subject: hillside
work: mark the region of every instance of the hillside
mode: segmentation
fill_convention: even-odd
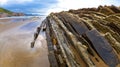
[[[0,19],[1,17],[5,17],[16,16],[24,16],[24,13],[17,12],[13,12],[8,10],[1,7],[0,8]]]
[[[11,14],[14,13],[10,11],[1,7],[0,8],[0,13],[4,13]]]
[[[52,13],[42,22],[46,24],[46,34],[48,46],[49,55],[49,59],[51,66],[52,67],[120,67],[120,26],[120,8],[117,7],[112,5],[113,6],[100,6],[97,8],[86,8],[75,10],[64,11],[59,13]]]

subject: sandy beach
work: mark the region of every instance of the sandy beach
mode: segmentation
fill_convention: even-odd
[[[14,17],[14,19],[0,19],[0,67],[49,67],[48,54],[47,46],[45,37],[42,35],[40,33],[35,43],[35,47],[33,48],[30,47],[32,40],[33,42],[33,37],[37,27],[39,26],[42,20],[39,18],[34,18],[22,19],[18,19],[17,17],[17,21]]]

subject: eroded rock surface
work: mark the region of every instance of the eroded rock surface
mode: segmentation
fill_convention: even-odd
[[[86,8],[75,10],[64,11],[59,13],[52,13],[42,22],[46,23],[46,33],[48,46],[49,54],[49,58],[51,66],[52,67],[67,67],[65,66],[72,67],[120,67],[119,65],[120,53],[120,8],[117,7],[113,5],[111,6],[100,6],[97,8]]]

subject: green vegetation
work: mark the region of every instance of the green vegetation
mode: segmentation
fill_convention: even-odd
[[[0,8],[0,13],[5,13],[12,14],[12,12],[8,10],[1,7]]]

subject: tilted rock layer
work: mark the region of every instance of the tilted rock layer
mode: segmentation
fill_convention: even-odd
[[[43,21],[46,25],[46,34],[48,46],[49,54],[49,58],[51,66],[52,67],[93,67],[120,67],[119,65],[120,61],[120,8],[112,5],[113,6],[100,6],[97,8],[86,8],[75,10],[64,11],[59,13],[52,13]]]

